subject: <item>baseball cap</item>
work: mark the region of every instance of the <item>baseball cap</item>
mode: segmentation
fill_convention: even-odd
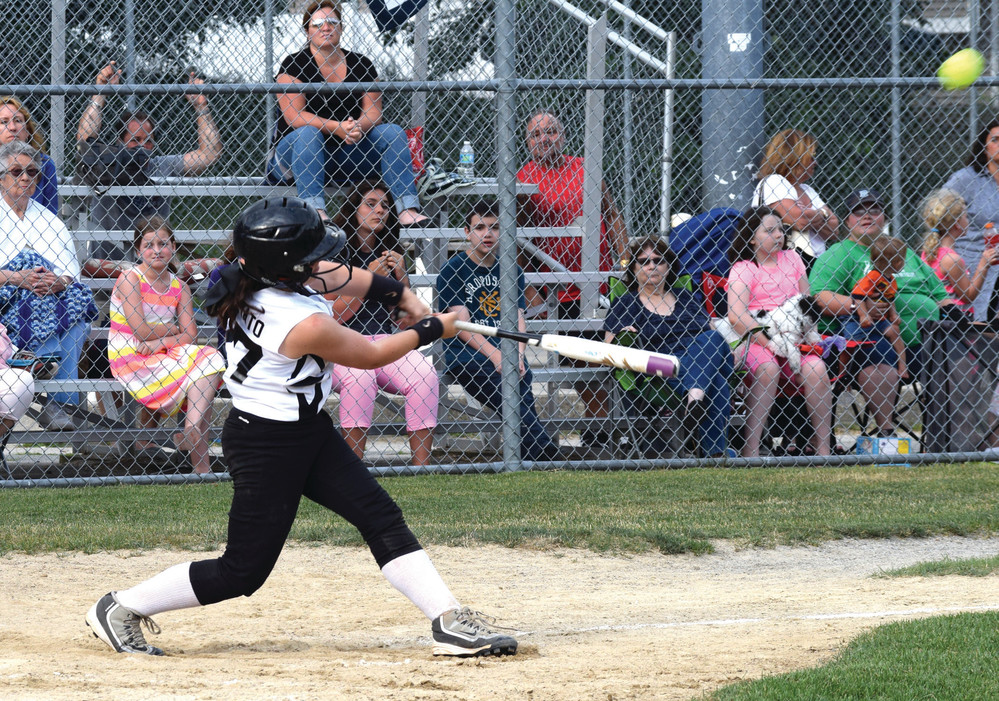
[[[850,194],[846,200],[846,207],[848,212],[852,212],[862,205],[875,205],[879,207],[884,208],[880,193],[877,191],[869,189],[859,189]]]

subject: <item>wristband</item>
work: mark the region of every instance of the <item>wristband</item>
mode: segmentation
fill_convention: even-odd
[[[382,303],[387,306],[395,306],[400,302],[405,286],[398,280],[384,276],[373,274],[372,280],[369,289],[365,295],[365,299]]]
[[[434,342],[442,337],[444,330],[443,322],[437,317],[425,317],[409,328],[416,332],[419,338],[417,349]]]

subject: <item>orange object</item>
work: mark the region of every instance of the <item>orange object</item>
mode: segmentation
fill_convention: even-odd
[[[852,296],[858,297],[880,299],[894,300],[898,290],[898,286],[896,280],[892,277],[887,276],[876,270],[872,270],[859,281],[852,291]]]

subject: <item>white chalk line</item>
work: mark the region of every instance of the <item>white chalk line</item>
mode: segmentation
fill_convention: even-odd
[[[999,610],[999,603],[974,606],[932,607],[864,612],[844,612],[785,616],[724,619],[712,619],[708,620],[597,626],[563,631],[562,634],[585,633],[611,631],[622,631],[717,626],[730,626],[784,621],[797,621],[883,618]]]

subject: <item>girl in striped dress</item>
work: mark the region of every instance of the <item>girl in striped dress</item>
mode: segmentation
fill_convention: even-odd
[[[146,428],[156,427],[159,416],[169,416],[186,406],[185,431],[174,436],[177,449],[189,451],[195,472],[210,473],[207,437],[213,399],[222,382],[225,362],[220,352],[211,346],[196,345],[197,331],[190,288],[173,273],[176,244],[171,226],[159,216],[137,221],[134,242],[138,264],[118,278],[112,293],[108,350],[111,372],[143,406],[140,412],[140,424]],[[139,449],[155,449],[155,445],[148,442],[136,442]]]

